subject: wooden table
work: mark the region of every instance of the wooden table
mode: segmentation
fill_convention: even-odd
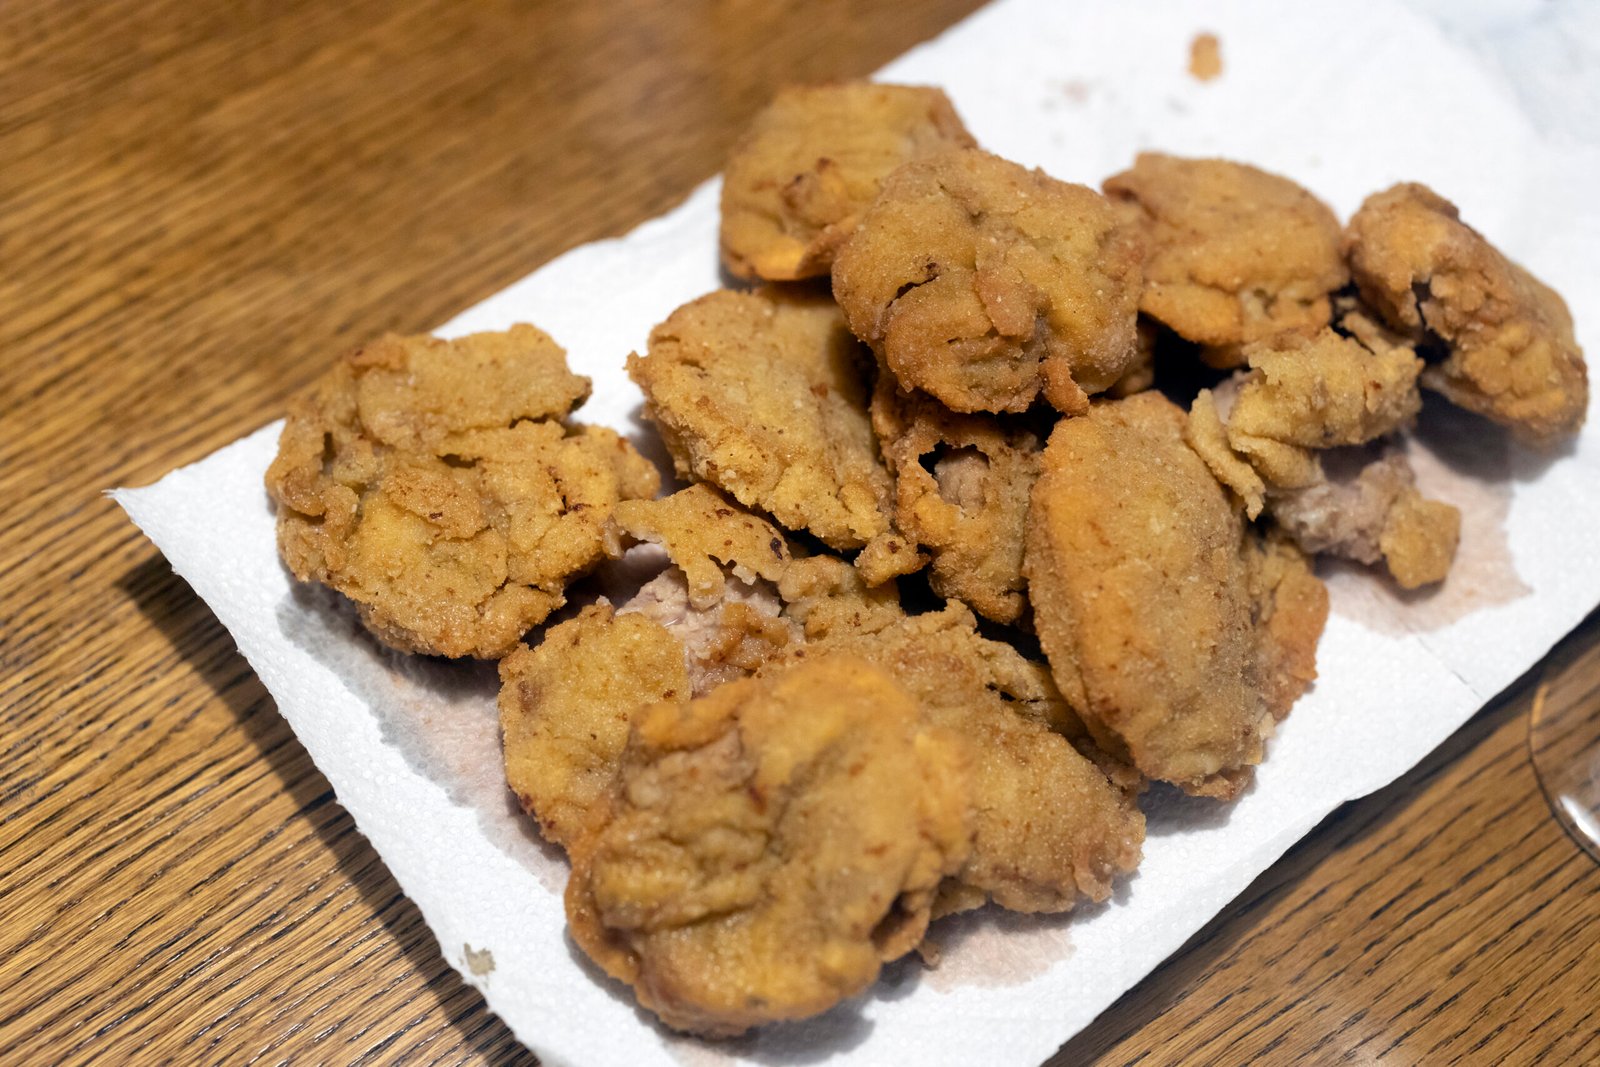
[[[189,4],[166,0],[43,3],[0,3],[0,583],[0,1063],[111,1061],[511,1062],[530,1058],[443,961],[418,913],[353,826],[216,620],[100,491],[150,481],[264,423],[342,347],[387,329],[424,330],[525,274],[567,247],[625,230],[669,207],[715,169],[740,124],[779,82],[863,74],[964,14],[973,3],[837,2],[807,10],[756,0],[678,3],[405,2]],[[1592,700],[1600,677],[1600,623],[1594,621],[1399,784],[1334,814],[1183,950],[1062,1051],[1059,1063],[1371,1059],[1437,1063],[1600,1059],[1600,871],[1549,819],[1525,755],[1525,718],[1534,687],[1551,680],[1551,700]]]

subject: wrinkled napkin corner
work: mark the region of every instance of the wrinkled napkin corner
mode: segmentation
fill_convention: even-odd
[[[1600,427],[1554,458],[1526,453],[1434,406],[1411,452],[1425,490],[1465,506],[1462,561],[1441,592],[1404,599],[1357,570],[1330,568],[1334,612],[1319,652],[1320,679],[1281,729],[1255,787],[1231,807],[1154,793],[1144,865],[1108,905],[1053,919],[980,912],[935,927],[945,958],[934,971],[902,960],[866,995],[808,1023],[776,1027],[734,1042],[702,1043],[666,1032],[584,961],[565,936],[561,900],[566,865],[514,811],[500,774],[493,666],[413,661],[380,650],[327,594],[294,587],[278,561],[262,476],[276,446],[275,423],[144,489],[115,491],[115,498],[224,623],[342,802],[428,920],[444,955],[546,1064],[1039,1063],[1157,965],[1330,811],[1399,777],[1540,657],[1600,600],[1600,567],[1591,532],[1600,527]],[[1600,351],[1600,230],[1583,185],[1595,175],[1595,150],[1541,121],[1503,71],[1407,7],[1364,4],[1354,22],[1347,7],[1253,3],[1095,5],[1005,0],[892,63],[879,78],[945,86],[981,143],[1000,154],[1094,186],[1144,148],[1239,158],[1297,178],[1347,216],[1366,194],[1402,178],[1424,180],[1457,202],[1468,220],[1569,296],[1588,352]],[[596,379],[586,418],[639,436],[638,393],[621,371],[623,359],[675,305],[717,287],[715,182],[628,236],[579,248],[446,324],[446,335],[535,321],[568,347],[574,368]],[[1187,74],[1188,42],[1201,30],[1221,38],[1223,75],[1203,84]]]

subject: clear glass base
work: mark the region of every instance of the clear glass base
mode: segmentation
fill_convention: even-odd
[[[1586,694],[1580,699],[1547,700],[1547,686],[1541,685],[1536,693],[1530,713],[1529,742],[1531,762],[1554,815],[1568,833],[1590,856],[1600,863],[1600,694]]]

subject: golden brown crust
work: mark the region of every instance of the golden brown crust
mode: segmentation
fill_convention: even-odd
[[[843,651],[883,668],[920,703],[925,721],[949,731],[969,748],[974,834],[971,855],[943,888],[936,915],[978,906],[990,899],[1011,910],[1060,912],[1084,899],[1104,901],[1115,879],[1138,866],[1145,825],[1131,791],[1109,781],[1105,773],[1077,750],[1059,730],[1074,719],[1045,667],[1024,658],[1012,646],[978,635],[971,611],[954,603],[939,612],[901,618],[874,632],[846,631],[806,645],[804,657]]]
[[[1326,328],[1313,334],[1292,334],[1246,346],[1243,353],[1252,372],[1241,385],[1227,421],[1230,436],[1264,438],[1299,447],[1317,449],[1363,444],[1411,425],[1422,405],[1417,383],[1423,364],[1409,347],[1390,347],[1378,352]]]
[[[1363,444],[1402,429],[1414,421],[1421,404],[1417,381],[1423,365],[1409,346],[1385,344],[1374,338],[1369,345],[1326,328],[1320,331],[1283,334],[1242,348],[1251,371],[1225,383],[1229,410],[1224,423],[1212,390],[1202,390],[1192,406],[1186,437],[1220,481],[1239,494],[1252,520],[1260,514],[1269,491],[1307,488],[1324,480],[1315,450]]]
[[[1033,432],[994,416],[956,414],[924,396],[901,392],[890,375],[881,376],[872,399],[872,417],[886,463],[895,479],[896,526],[932,552],[931,586],[941,596],[960,600],[987,618],[1006,623],[1017,621],[1026,607],[1021,566],[1025,522],[1032,483],[1037,476],[1041,442]]]
[[[801,291],[768,289],[752,293],[717,291],[683,306],[651,332],[648,357],[629,356],[628,373],[647,395],[646,416],[657,424],[681,476],[713,483],[746,506],[764,510],[789,529],[808,530],[836,549],[858,548],[889,529],[891,482],[879,459],[866,411],[863,361],[870,359],[846,328],[839,310],[826,297]]]
[[[1575,338],[1571,317],[1561,297],[1520,266],[1512,262],[1461,219],[1455,206],[1421,184],[1401,184],[1369,197],[1350,222],[1344,241],[1352,273],[1362,295],[1392,326],[1420,340],[1431,335],[1449,347],[1448,357],[1426,369],[1422,381],[1456,404],[1506,426],[1527,443],[1546,446],[1575,433],[1584,422],[1588,399],[1586,364]]]
[[[1126,752],[1143,773],[1197,794],[1232,797],[1248,782],[1277,709],[1268,696],[1280,686],[1285,644],[1313,648],[1321,626],[1297,612],[1296,641],[1281,642],[1266,632],[1262,551],[1215,477],[1183,440],[1184,413],[1156,393],[1096,404],[1086,417],[1058,422],[1042,458],[1043,473],[1034,487],[1025,560],[1036,629],[1064,696],[1108,749]]]
[[[1246,458],[1236,451],[1229,438],[1228,431],[1221,418],[1213,391],[1204,388],[1197,395],[1191,405],[1184,433],[1186,443],[1201,457],[1218,481],[1238,496],[1249,519],[1256,520],[1265,505],[1267,488],[1263,478]]]
[[[1459,541],[1461,521],[1461,510],[1451,505],[1423,498],[1414,488],[1402,493],[1388,513],[1378,542],[1390,573],[1402,588],[1414,589],[1444,580],[1451,567]]]
[[[1264,540],[1255,571],[1255,597],[1259,612],[1258,625],[1262,635],[1259,676],[1267,709],[1277,722],[1285,718],[1293,704],[1316,680],[1316,649],[1330,610],[1326,585],[1313,574],[1309,558],[1280,535],[1270,535]]]
[[[1152,388],[1155,382],[1157,348],[1160,341],[1161,328],[1148,318],[1141,316],[1136,320],[1135,347],[1135,356],[1123,373],[1106,391],[1105,395],[1111,398],[1121,399]]]
[[[1073,414],[1085,410],[1088,394],[1104,391],[1120,378],[1135,359],[1135,314],[1140,286],[1140,243],[1131,228],[1119,225],[1110,205],[1091,189],[1058,181],[973,148],[906,164],[891,175],[834,262],[833,290],[855,334],[870,343],[903,387],[923,389],[956,411],[1023,411],[1041,394],[1059,410]]]
[[[1187,159],[1156,153],[1141,153],[1132,168],[1106,180],[1102,187],[1144,234],[1146,251],[1140,310],[1189,340],[1210,348],[1207,361],[1222,368],[1243,362],[1238,346],[1288,330],[1315,329],[1331,321],[1330,294],[1348,281],[1339,246],[1340,226],[1332,211],[1308,191],[1288,179],[1246,165],[1219,159]]]
[[[724,264],[735,276],[783,281],[828,274],[835,252],[878,191],[881,181],[904,161],[975,144],[943,92],[934,88],[850,82],[841,84],[784,88],[756,118],[730,154],[722,184],[720,240]]]
[[[525,811],[537,818],[543,837],[568,847],[590,823],[609,792],[633,719],[640,708],[657,701],[690,699],[690,684],[682,645],[667,629],[640,613],[615,616],[609,605],[599,604],[550,629],[536,648],[521,647],[500,662],[499,708],[507,782]]]
[[[792,558],[786,537],[772,524],[733,503],[711,486],[697,484],[660,499],[621,502],[614,512],[608,538],[608,551],[619,556],[629,542],[647,542],[663,546],[673,563],[685,573],[691,603],[702,608],[721,597],[728,573],[749,584],[759,579],[777,584]]]
[[[732,682],[689,704],[661,703],[644,710],[635,725],[604,822],[575,846],[566,899],[573,939],[612,975],[635,986],[640,1002],[676,1028],[712,1035],[734,1034],[764,1023],[815,1015],[870,985],[884,961],[902,955],[921,941],[939,884],[965,861],[971,838],[965,751],[943,731],[925,725],[915,700],[883,671],[851,656],[812,658],[765,678]]]
[[[453,341],[389,336],[353,352],[294,400],[265,484],[277,505],[280,555],[298,580],[323,582],[355,601],[364,623],[380,640],[402,651],[493,658],[509,652],[523,633],[564,602],[564,585],[602,559],[600,531],[617,500],[654,494],[660,482],[654,468],[610,429],[566,425],[560,419],[588,394],[588,380],[567,372],[563,350],[530,325],[498,334],[479,334]]]

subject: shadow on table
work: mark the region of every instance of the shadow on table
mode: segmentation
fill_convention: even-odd
[[[424,976],[438,1009],[456,1030],[460,1047],[487,1062],[502,1064],[534,1064],[538,1061],[487,1008],[480,993],[466,984],[444,959],[432,934],[414,903],[405,895],[377,854],[339,805],[330,786],[279,713],[260,680],[244,664],[225,628],[161,557],[156,557],[134,567],[118,580],[117,586],[233,713],[245,737],[315,831],[345,877],[380,920],[415,972]],[[312,814],[331,804],[337,813],[331,817]]]

